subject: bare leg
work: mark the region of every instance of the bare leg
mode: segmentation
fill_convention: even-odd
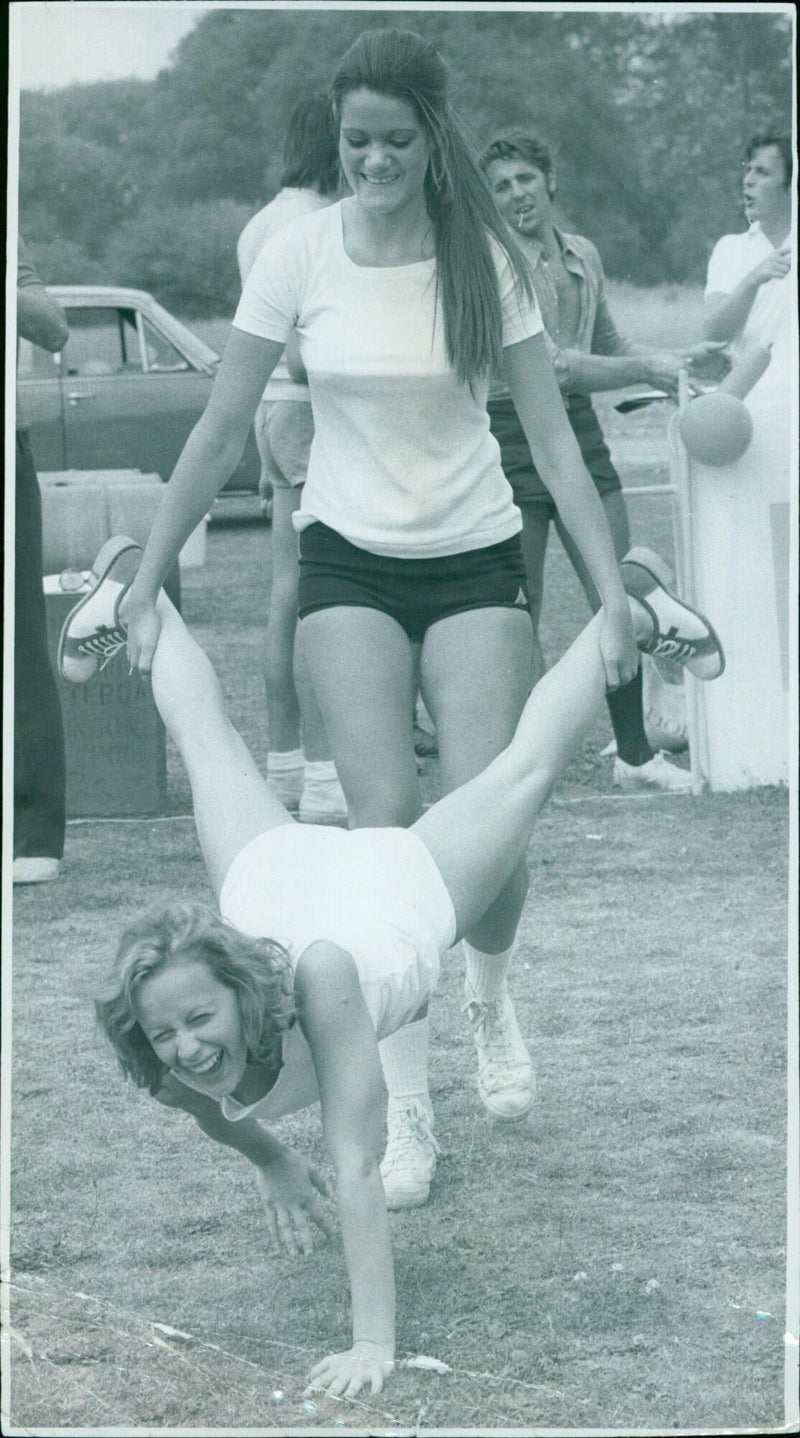
[[[194,641],[177,611],[162,590],[157,603],[161,628],[152,668],[152,693],[159,712],[184,761],[191,783],[196,827],[210,881],[217,896],[232,860],[249,841],[274,826],[294,822],[265,782],[244,742],[228,718],[219,681],[206,655]]]
[[[302,487],[292,489],[276,486],[273,493],[272,538],[272,577],[264,653],[264,677],[268,716],[269,745],[272,751],[283,752],[297,749],[300,744],[300,707],[293,677],[293,661],[297,611],[298,566],[296,537],[292,524],[292,516],[300,504]]]
[[[517,500],[523,522],[521,540],[526,571],[533,632],[533,665],[532,684],[538,683],[546,669],[546,665],[539,635],[539,627],[543,602],[544,572],[551,514],[550,506],[545,503]]]
[[[338,606],[312,613],[301,621],[302,643],[353,826],[408,826],[420,814],[422,805],[413,747],[414,649],[401,626],[384,612],[360,606]]]
[[[433,806],[412,826],[433,855],[453,902],[460,936],[477,924],[515,870],[524,855],[536,817],[578,741],[587,730],[605,693],[605,675],[599,648],[600,616],[596,616],[555,667],[545,675],[528,699],[511,743],[480,775]]]
[[[531,625],[526,613],[508,608],[488,607],[457,614],[432,625],[423,643],[421,677],[423,694],[436,726],[439,743],[441,787],[448,794],[481,772],[511,742],[531,687]],[[527,892],[528,880],[526,866],[522,860],[468,937],[474,948],[489,954],[507,950],[512,944]],[[480,664],[473,661],[480,654]]]

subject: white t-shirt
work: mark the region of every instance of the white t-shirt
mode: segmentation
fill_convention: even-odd
[[[435,305],[436,263],[433,259],[397,267],[376,268],[356,265],[344,250],[342,208],[350,198],[286,228],[261,249],[248,278],[233,322],[237,329],[282,343],[294,326],[311,389],[316,430],[301,507],[294,520],[299,530],[318,519],[353,543],[376,554],[426,558],[461,552],[501,542],[519,531],[522,519],[500,464],[499,447],[490,432],[486,407],[488,376],[470,386],[459,383],[446,355],[441,299]],[[504,347],[514,344],[543,330],[538,305],[517,292],[509,262],[500,247],[492,241],[502,303]]]
[[[242,287],[244,285],[260,250],[266,242],[288,224],[306,215],[331,204],[331,198],[321,196],[312,189],[288,187],[280,191],[272,201],[254,215],[243,230],[237,243],[237,259]],[[263,399],[269,401],[291,401],[310,402],[309,386],[294,381],[282,356],[265,389]]]
[[[748,403],[788,389],[793,371],[793,357],[795,350],[794,324],[796,312],[796,269],[794,265],[785,277],[771,280],[759,286],[743,329],[731,347],[736,357],[754,346],[771,346],[771,361],[764,375],[747,397]],[[723,236],[714,247],[709,262],[705,294],[730,294],[755,266],[774,252],[774,247],[756,221],[747,232]]]
[[[455,942],[456,924],[452,903],[434,859],[420,839],[412,831],[390,828],[345,831],[332,826],[284,825],[271,829],[249,843],[235,858],[222,885],[220,904],[221,915],[246,935],[276,939],[286,947],[294,969],[306,947],[320,939],[335,943],[353,956],[360,985],[378,1040],[392,1033],[412,1019],[437,984],[440,955]],[[231,1098],[222,1099],[222,1109],[228,1119],[251,1115],[273,1119],[319,1100],[311,1051],[297,1022],[283,1037],[283,1066],[272,1090],[254,1105],[243,1106]]]

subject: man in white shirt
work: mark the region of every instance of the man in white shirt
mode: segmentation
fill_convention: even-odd
[[[794,307],[790,246],[792,155],[791,140],[784,134],[754,136],[747,148],[743,186],[744,209],[750,226],[746,232],[722,236],[714,248],[709,263],[705,299],[704,333],[707,339],[731,341],[737,357],[755,345],[772,347],[772,362],[751,396],[757,401],[762,387],[767,391],[787,380],[790,370],[791,319]]]
[[[762,346],[770,351],[770,363],[744,400],[753,422],[751,441],[739,461],[711,470],[692,460],[692,510],[698,604],[712,607],[722,593],[736,597],[726,627],[727,668],[720,694],[703,700],[705,774],[714,789],[734,789],[789,782],[791,762],[790,696],[792,681],[790,628],[791,502],[796,486],[796,450],[793,438],[797,364],[796,271],[791,249],[793,151],[789,136],[773,133],[755,136],[747,147],[742,192],[748,230],[721,237],[710,256],[706,289],[704,333],[710,339],[730,341],[735,362]]]

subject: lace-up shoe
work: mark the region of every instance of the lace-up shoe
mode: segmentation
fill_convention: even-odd
[[[617,756],[613,768],[613,785],[623,791],[654,790],[671,793],[691,793],[693,788],[692,776],[688,771],[668,762],[663,752],[657,752],[650,760],[639,766],[632,765]]]
[[[58,652],[58,667],[62,678],[73,683],[84,683],[107,664],[127,644],[126,633],[118,617],[119,604],[130,583],[130,578],[124,583],[119,576],[118,562],[125,556],[141,555],[141,546],[125,536],[114,536],[103,545],[96,558],[89,576],[90,590],[71,610],[62,627]],[[117,569],[117,578],[111,577]]]
[[[478,1090],[482,1103],[493,1116],[504,1121],[513,1121],[524,1117],[532,1107],[535,1093],[535,1076],[530,1056],[521,1034],[510,998],[506,991],[493,1001],[483,1001],[471,996],[467,988],[467,1000],[463,1007],[472,1028],[478,1057]]]
[[[657,659],[676,661],[699,679],[709,681],[722,674],[725,664],[721,642],[709,621],[699,612],[672,594],[667,587],[668,577],[663,561],[652,551],[642,546],[630,550],[619,566],[625,591],[638,602],[652,621],[652,632],[646,640],[640,641],[639,648]]]
[[[436,1157],[441,1151],[432,1131],[432,1110],[415,1098],[408,1101],[390,1100],[388,1112],[388,1139],[386,1151],[380,1166],[387,1206],[391,1210],[421,1206],[428,1201],[431,1181],[436,1170]]]

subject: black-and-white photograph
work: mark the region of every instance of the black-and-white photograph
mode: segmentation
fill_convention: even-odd
[[[8,1435],[776,1433],[798,1429],[799,1240],[797,919],[798,377],[794,6],[786,4],[217,4],[178,0],[17,3],[10,5],[6,430],[5,579],[3,924],[2,1423]]]

